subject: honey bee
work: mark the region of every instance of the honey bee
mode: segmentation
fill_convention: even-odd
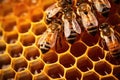
[[[106,44],[111,55],[116,58],[120,58],[120,44],[119,39],[117,35],[115,35],[115,31],[110,27],[112,26],[107,23],[102,23],[102,24],[99,29],[100,29],[100,34],[104,41],[105,41],[105,45]]]
[[[66,6],[71,5],[72,7],[73,3],[73,0],[58,0],[58,1],[46,9],[46,11],[45,11],[47,15],[47,18],[50,18],[57,14],[57,13],[62,11],[62,8],[63,10]]]
[[[69,43],[73,43],[76,39],[77,34],[80,34],[81,33],[81,29],[77,21],[76,20],[76,14],[75,14],[70,6],[68,6],[64,8],[64,16],[63,14],[62,18],[64,25],[64,34],[66,38],[66,39]]]
[[[39,47],[43,54],[49,51],[50,49],[50,48],[54,47],[55,44],[57,39],[57,36],[61,29],[61,25],[60,25],[56,22],[52,22],[52,23],[47,26],[49,26],[45,32],[43,33],[38,42]]]
[[[105,17],[107,17],[110,11],[111,5],[108,0],[87,0],[90,2],[93,4],[94,4],[94,6],[98,12],[99,12]]]
[[[91,8],[89,5],[90,4],[84,3],[80,4],[77,8],[77,13],[81,18],[82,23],[86,31],[90,34],[94,36],[96,35],[98,28],[98,22],[94,14],[92,13]]]

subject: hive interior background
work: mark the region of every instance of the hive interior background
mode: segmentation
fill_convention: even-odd
[[[58,47],[55,51],[55,48],[51,49],[48,53],[44,54],[43,55],[37,45],[38,40],[41,36],[41,35],[47,28],[47,26],[44,21],[45,13],[45,9],[49,6],[55,2],[55,0],[0,0],[0,80],[120,80],[120,61],[113,60],[109,58],[109,56],[108,51],[102,49],[100,45],[100,40],[99,33],[94,37],[91,36],[86,33],[86,31],[82,32],[82,34],[78,36],[78,40],[73,44],[72,45],[68,43],[63,39],[62,42],[64,45],[62,48]],[[120,33],[120,6],[112,3],[112,1],[110,1],[110,2],[112,6],[108,21],[110,24],[115,25],[114,30]],[[97,16],[98,21],[102,21],[103,17]]]

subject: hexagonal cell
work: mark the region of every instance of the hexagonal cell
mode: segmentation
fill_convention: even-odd
[[[31,25],[30,21],[27,21],[26,18],[22,18],[24,17],[20,18],[18,21],[18,23],[17,27],[19,32],[22,33],[28,32],[29,28],[30,30]]]
[[[101,80],[116,80],[116,78],[112,76],[108,76],[106,77],[102,77]]]
[[[25,49],[24,56],[27,58],[25,59],[32,60],[37,59],[40,55],[40,54],[37,48],[35,47],[29,47]]]
[[[75,64],[75,60],[74,57],[69,54],[64,54],[66,55],[61,55],[59,60],[60,64],[61,64],[65,67],[67,68],[73,66]]]
[[[120,58],[116,58],[114,57],[109,53],[108,52],[105,59],[109,62],[114,65],[120,65]]]
[[[41,20],[42,20],[43,16],[43,14],[42,9],[38,6],[39,7],[35,7],[30,10],[30,15],[32,23],[33,22],[37,22]]]
[[[19,44],[15,44],[13,45],[9,45],[8,48],[8,52],[11,56],[12,57],[14,58],[19,57],[21,56],[23,49],[23,47]]]
[[[17,72],[18,72],[22,71],[26,69],[28,64],[26,60],[23,58],[16,58],[18,59],[14,59],[12,62],[12,68]]]
[[[99,36],[100,35],[93,36],[89,34],[86,32],[85,31],[81,38],[81,40],[89,46],[93,46],[94,45],[98,42]]]
[[[16,79],[14,80],[32,80],[32,76],[29,71],[23,71],[16,74]]]
[[[2,25],[2,29],[3,27],[4,31],[12,31],[16,25],[16,20],[14,16],[8,16],[10,17],[6,17],[4,20],[3,24]]]
[[[12,33],[5,33],[4,39],[8,44],[12,44],[17,42],[16,41],[18,40],[18,33],[14,32],[10,32]]]
[[[91,60],[90,59],[86,57],[81,57],[83,58],[78,59],[77,63],[77,67],[82,71],[84,72],[88,71],[93,68],[93,64]]]
[[[79,71],[75,68],[73,68],[69,70],[68,69],[65,75],[66,79],[67,80],[81,80],[81,75],[80,71]]]
[[[13,71],[10,67],[9,69],[5,69],[3,72],[3,79],[1,80],[14,80],[15,74],[14,69]]]
[[[116,67],[114,67],[113,71],[113,75],[117,78],[119,79],[117,80],[120,80],[120,66]]]
[[[35,35],[40,35],[44,33],[46,31],[47,27],[46,28],[45,24],[41,23],[35,23],[37,24],[33,24],[33,26],[32,30]]]
[[[34,6],[39,5],[41,1],[39,0],[24,0],[23,2],[30,7]]]
[[[90,57],[93,61],[97,61],[104,58],[104,52],[100,47],[96,46],[95,46],[91,48],[89,48],[88,53],[87,52],[89,59]]]
[[[0,69],[5,69],[9,67],[11,63],[11,58],[6,54],[2,55],[0,55]]]
[[[40,74],[34,77],[34,80],[50,80],[47,75],[46,75],[42,73],[43,74]]]
[[[25,46],[29,46],[33,44],[35,41],[35,37],[33,35],[29,34],[24,34],[26,35],[22,35],[20,38],[21,43]]]
[[[64,68],[58,64],[53,64],[51,65],[46,67],[45,70],[46,72],[50,77],[56,79],[54,78],[59,78],[63,77],[64,73]]]
[[[110,65],[106,62],[105,61],[101,61],[95,64],[95,71],[101,75],[105,75],[110,74],[112,69]]]
[[[4,53],[6,49],[6,45],[5,42],[1,41],[0,42],[0,54],[3,54]]]
[[[15,4],[13,8],[13,11],[15,15],[19,17],[19,16],[27,14],[28,11],[28,7],[23,3],[18,3],[20,4]]]
[[[48,53],[42,56],[43,61],[48,64],[55,63],[58,59],[58,55],[53,51],[49,51]]]
[[[83,79],[81,80],[99,80],[99,76],[94,72],[90,71],[92,72],[88,72],[83,75]]]
[[[43,69],[44,67],[44,63],[42,61],[38,60],[36,61],[30,62],[29,67],[30,72],[35,75],[35,74],[39,74]]]
[[[77,42],[72,45],[70,50],[71,54],[72,54],[76,57],[78,57],[85,53],[85,52],[87,48],[84,44],[80,42]]]

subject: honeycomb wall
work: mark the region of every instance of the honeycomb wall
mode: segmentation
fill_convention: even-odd
[[[78,36],[78,40],[74,43],[72,45],[63,39],[62,42],[64,44],[63,47],[55,49],[51,49],[48,53],[44,54],[42,54],[42,53],[38,47],[37,43],[42,34],[47,28],[47,26],[44,21],[45,15],[45,9],[55,2],[57,1],[53,0],[4,0],[0,0],[0,80],[120,80],[120,59],[116,60],[116,59],[111,58],[111,56],[109,55],[107,50],[102,48],[100,40],[99,33],[94,37],[89,35],[89,34],[84,31],[81,35]],[[115,4],[110,1],[112,6],[110,14],[108,20],[109,23],[115,26],[114,30],[120,33],[120,5]],[[97,16],[97,18],[101,24],[103,17]]]

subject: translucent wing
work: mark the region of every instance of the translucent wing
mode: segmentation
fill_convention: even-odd
[[[57,3],[54,3],[53,5],[47,8],[45,12],[47,13],[47,17],[50,18],[54,16],[56,14],[61,10],[61,7],[59,7],[58,8]]]
[[[95,16],[92,12],[89,12],[88,16],[90,21],[90,24],[91,22],[93,26],[98,26],[98,22]]]
[[[64,23],[64,31],[65,37],[69,37],[71,32],[70,28],[70,24],[68,20],[63,18],[62,16],[62,19]]]
[[[78,23],[75,18],[72,20],[72,26],[74,31],[79,34],[81,33],[81,29]]]

